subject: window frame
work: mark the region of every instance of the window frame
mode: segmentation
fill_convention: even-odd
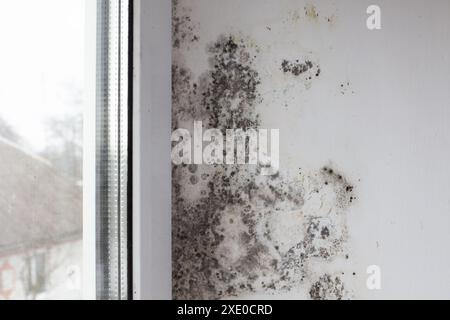
[[[133,269],[133,298],[145,300],[150,299],[172,300],[171,222],[172,218],[171,205],[171,109],[171,101],[172,23],[172,1],[162,0],[134,0],[134,22],[133,105]]]
[[[132,153],[131,136],[132,120],[132,83],[130,75],[132,68],[132,23],[133,1],[125,0],[86,0],[86,107],[84,115],[84,143],[83,176],[84,182],[83,203],[83,299],[100,299],[123,300],[132,299],[132,275],[131,260],[132,248],[132,203],[131,199],[132,191],[131,165]]]

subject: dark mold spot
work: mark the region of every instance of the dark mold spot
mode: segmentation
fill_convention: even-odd
[[[190,177],[190,180],[191,184],[195,185],[196,184],[197,184],[199,180],[197,176],[193,175]]]
[[[294,76],[297,80],[302,80],[306,87],[309,88],[313,79],[319,77],[321,73],[321,70],[318,64],[309,59],[305,59],[302,63],[298,58],[294,61],[290,61],[284,58],[281,63],[281,69],[283,73],[288,74]]]
[[[333,170],[327,167],[323,167],[321,172],[324,179],[326,179],[326,182],[331,183],[337,198],[337,205],[342,208],[346,207],[353,202],[356,198],[353,192],[354,187],[340,174]]]
[[[187,8],[183,7],[179,4],[179,0],[172,0],[172,44],[174,49],[179,49],[183,47],[188,47],[190,43],[199,42],[199,37],[196,32],[198,25],[193,23],[190,16],[190,12]]]
[[[340,92],[342,95],[346,95],[345,94],[350,92],[352,94],[356,93],[351,88],[350,82],[346,81],[348,82],[341,83],[340,86]]]
[[[311,299],[316,300],[343,300],[345,293],[344,285],[340,277],[336,276],[332,276],[328,274],[325,274],[319,278],[311,287],[309,292]]]
[[[294,76],[298,76],[313,68],[313,64],[311,61],[307,60],[305,62],[301,63],[296,60],[296,62],[291,62],[286,59],[282,61],[281,65],[281,69],[282,69],[284,73],[290,73],[294,75]]]
[[[315,75],[317,77],[320,75],[321,71],[321,70],[322,69],[318,68]]]
[[[198,165],[193,164],[189,164],[191,165],[188,165],[188,168],[189,172],[194,173],[197,171],[198,167]]]
[[[330,233],[329,229],[327,228],[329,227],[323,227],[321,231],[322,240],[323,239],[327,239],[325,238],[329,237]]]
[[[210,125],[215,128],[241,128],[245,129],[252,128],[256,128],[259,124],[259,118],[255,111],[255,106],[261,99],[256,87],[260,84],[259,73],[252,67],[253,59],[242,40],[238,42],[232,36],[226,37],[224,36],[209,47],[209,52],[211,56],[211,62],[212,70],[205,75],[209,81],[209,85],[203,93],[203,97],[202,104],[209,107]]]

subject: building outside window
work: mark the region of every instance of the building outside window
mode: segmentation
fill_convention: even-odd
[[[123,48],[128,45],[128,1],[122,0],[40,0],[0,1],[0,37],[5,45],[0,53],[0,299],[75,299],[105,297],[118,297],[119,286],[125,293],[126,277],[120,276],[121,281],[112,281],[127,266],[127,244],[119,251],[120,246],[113,240],[125,237],[126,219],[117,220],[127,212],[114,203],[124,203],[127,197],[126,184],[119,182],[127,178],[125,157],[129,154],[126,143],[127,121],[121,117],[128,112],[127,81],[118,71],[126,74],[128,57]],[[122,196],[121,201],[115,201],[120,189]],[[114,178],[119,169],[121,173],[120,179]]]

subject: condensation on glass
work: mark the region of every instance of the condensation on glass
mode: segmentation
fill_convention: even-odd
[[[129,104],[128,85],[129,1],[123,0],[97,0],[97,70],[96,153],[96,176],[97,210],[96,233],[97,299],[125,299],[129,297],[130,280],[128,264],[130,251],[128,247],[129,226],[128,222],[129,208],[128,197],[129,193],[128,182],[128,120]]]

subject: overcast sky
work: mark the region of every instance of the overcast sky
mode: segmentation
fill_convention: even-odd
[[[38,151],[44,149],[46,136],[44,128],[45,120],[52,117],[60,117],[66,114],[78,112],[81,105],[75,107],[73,101],[77,91],[82,92],[84,84],[84,59],[85,55],[84,46],[84,23],[85,9],[83,0],[0,0],[0,38],[2,42],[0,53],[0,116],[4,119],[24,138],[29,142],[32,148]]]

